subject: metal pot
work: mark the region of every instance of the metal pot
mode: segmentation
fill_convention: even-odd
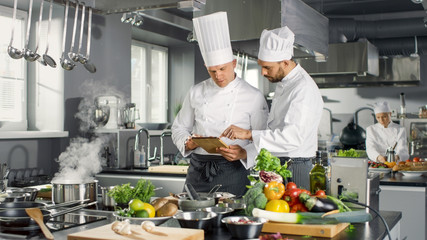
[[[113,198],[107,195],[108,192],[116,186],[110,186],[108,187],[101,187],[102,202],[103,206],[108,207],[113,207],[115,206],[115,202]]]
[[[94,180],[90,182],[84,183],[74,183],[68,180],[66,181],[52,181],[52,201],[54,204],[72,201],[77,200],[84,200],[89,199],[90,202],[97,201],[98,189],[98,180]]]

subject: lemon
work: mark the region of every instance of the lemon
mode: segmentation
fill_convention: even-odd
[[[130,209],[136,212],[139,211],[143,210],[144,208],[144,202],[139,199],[132,199],[129,203],[129,205],[128,203]]]
[[[144,218],[149,218],[149,214],[148,211],[144,210],[140,210],[142,211],[138,211],[135,213],[135,217]]]
[[[156,211],[155,213],[155,209],[151,204],[147,203],[144,203],[144,205],[143,209],[148,212],[149,216],[149,218],[151,218],[155,217]]]
[[[266,205],[265,210],[270,211],[276,212],[280,212],[289,213],[290,209],[290,208],[288,204],[285,200],[270,200]]]

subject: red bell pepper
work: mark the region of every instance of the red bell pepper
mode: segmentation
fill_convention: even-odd
[[[288,202],[289,206],[291,207],[295,204],[300,202],[299,199],[299,194],[301,193],[301,189],[297,188],[292,188],[294,189],[287,189],[284,194],[283,199]]]

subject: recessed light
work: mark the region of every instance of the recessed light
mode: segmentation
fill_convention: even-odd
[[[424,1],[422,0],[411,0],[413,3],[418,4],[422,3]]]

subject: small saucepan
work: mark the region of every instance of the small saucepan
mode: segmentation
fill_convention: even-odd
[[[7,209],[0,212],[0,227],[3,229],[31,228],[35,230],[40,229],[38,224],[30,217],[26,213],[25,209]],[[41,210],[43,217],[43,222],[46,223],[51,218],[59,216],[93,205],[98,202],[91,202],[93,203],[83,204],[53,213],[47,210]]]
[[[75,200],[77,201],[72,201],[56,204],[47,204],[40,202],[23,201],[19,202],[6,202],[0,203],[0,210],[15,209],[35,208],[39,208],[43,210],[48,210],[57,208],[62,207],[70,206],[84,203],[90,200],[88,199],[84,200],[86,201]]]

